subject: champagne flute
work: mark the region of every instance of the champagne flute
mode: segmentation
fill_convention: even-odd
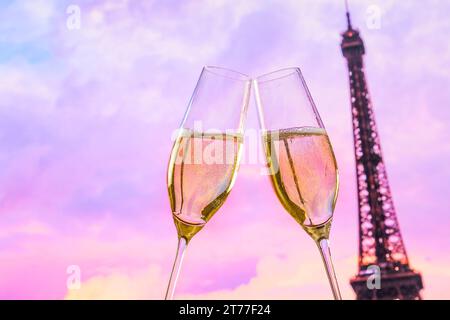
[[[173,146],[169,162],[167,178],[168,190],[173,217],[178,234],[178,246],[175,260],[166,293],[165,299],[172,299],[186,247],[194,235],[201,230],[223,204],[232,188],[235,180],[240,158],[246,112],[249,99],[252,81],[247,75],[231,70],[219,67],[205,66],[202,71],[179,129]]]
[[[320,250],[334,298],[340,301],[341,297],[331,258],[328,239],[338,191],[338,172],[337,165],[330,141],[303,77],[299,68],[287,68],[260,76],[254,80],[260,125],[263,133],[264,150],[266,155],[270,178],[277,197],[286,210],[303,228],[312,238]]]

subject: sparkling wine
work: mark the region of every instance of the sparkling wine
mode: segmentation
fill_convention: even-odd
[[[238,134],[196,132],[191,130],[183,129],[174,143],[169,163],[168,174],[168,188],[172,212],[179,236],[189,240],[196,234],[223,204],[232,188],[237,172],[242,142],[242,136]]]
[[[301,127],[272,131],[268,131],[264,134],[265,152],[270,172],[271,182],[280,201],[284,207],[297,222],[314,238],[319,238],[328,234],[332,216],[337,196],[338,182],[338,172],[336,162],[327,133],[324,129],[312,127]]]

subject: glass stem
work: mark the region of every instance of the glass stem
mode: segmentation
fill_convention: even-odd
[[[185,251],[187,246],[187,242],[185,238],[179,236],[177,251],[170,278],[165,297],[165,300],[172,300],[173,298],[175,289],[180,271]]]
[[[327,274],[332,291],[335,300],[342,300],[341,296],[340,291],[336,277],[332,261],[331,256],[328,239],[322,238],[322,239],[316,242],[320,250],[321,254]]]

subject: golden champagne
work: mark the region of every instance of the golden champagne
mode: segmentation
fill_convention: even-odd
[[[175,223],[179,236],[184,238],[188,241],[197,233],[223,204],[232,188],[237,172],[242,142],[242,135],[237,134],[196,132],[188,129],[182,129],[174,144],[169,162],[168,175],[168,188],[171,206]]]
[[[310,127],[301,127],[280,130],[268,131],[264,134],[265,151],[270,173],[271,181],[279,200],[292,217],[316,240],[328,237],[333,212],[336,201],[338,188],[338,172],[335,157],[326,131],[322,128]]]

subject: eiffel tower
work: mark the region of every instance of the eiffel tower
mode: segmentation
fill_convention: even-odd
[[[364,72],[363,57],[365,53],[365,47],[358,30],[352,27],[347,3],[346,2],[347,30],[342,35],[341,47],[343,55],[347,61],[349,78],[355,154],[359,212],[359,273],[349,281],[356,294],[357,300],[416,299],[421,299],[420,291],[423,287],[420,273],[416,272],[410,268],[407,255],[400,231],[382,155],[380,142],[375,121],[375,117],[367,86]],[[380,276],[380,287],[376,288],[375,276]]]

